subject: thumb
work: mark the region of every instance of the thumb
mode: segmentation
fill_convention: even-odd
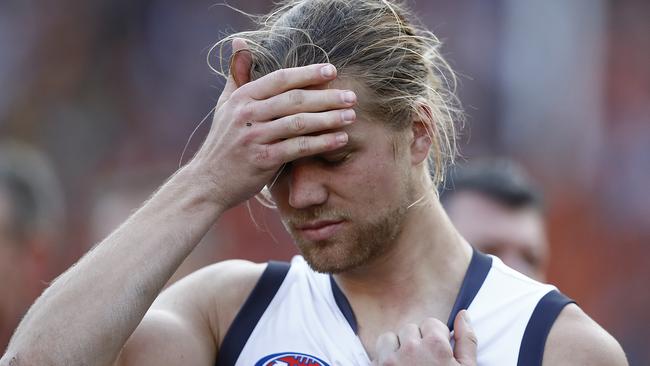
[[[468,313],[466,310],[462,310],[456,317],[454,323],[454,337],[455,341],[454,356],[459,363],[464,366],[473,366],[477,364],[477,338],[471,326],[471,321]]]
[[[230,62],[230,69],[228,78],[220,99],[226,99],[238,88],[250,81],[250,70],[252,63],[252,56],[245,41],[240,38],[234,38],[232,41],[232,54]]]

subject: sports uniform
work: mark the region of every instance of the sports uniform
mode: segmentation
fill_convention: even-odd
[[[352,308],[332,276],[313,271],[302,257],[296,255],[290,263],[270,262],[251,294],[234,320],[222,343],[217,360],[217,366],[305,366],[366,366],[372,364],[357,334],[357,324]],[[472,319],[472,326],[478,338],[478,365],[512,366],[519,365],[541,365],[545,341],[551,326],[564,306],[573,302],[551,285],[539,283],[505,266],[498,258],[474,251],[472,258],[447,324],[453,331],[453,321],[460,310],[467,309]]]

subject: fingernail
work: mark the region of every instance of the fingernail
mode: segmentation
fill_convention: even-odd
[[[354,111],[355,110],[349,109],[344,111],[341,114],[342,119],[344,123],[350,123],[354,121],[356,115]]]
[[[347,142],[348,138],[347,133],[343,132],[336,134],[336,140],[341,143],[343,143]]]
[[[468,312],[465,310],[462,315],[463,317],[463,319],[466,323],[471,325],[471,318]]]
[[[327,65],[321,68],[321,73],[323,77],[329,78],[335,75],[336,69],[331,65]]]
[[[354,92],[350,91],[347,91],[343,93],[343,101],[346,103],[352,103],[356,101],[356,95]]]

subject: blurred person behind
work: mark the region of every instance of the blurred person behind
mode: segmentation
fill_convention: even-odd
[[[62,241],[62,230],[64,223],[64,197],[58,180],[50,163],[43,154],[32,148],[17,141],[0,141],[0,349],[4,350],[14,329],[31,304],[46,286],[52,274],[59,271],[56,267],[60,252],[58,246]]]
[[[549,245],[545,227],[543,200],[541,192],[521,166],[511,159],[480,159],[457,167],[449,175],[446,187],[441,193],[441,200],[454,224],[462,235],[476,248],[486,253],[495,255],[501,259],[509,266],[539,281],[545,281],[549,254]]]

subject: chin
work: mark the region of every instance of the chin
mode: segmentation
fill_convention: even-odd
[[[401,230],[406,210],[402,208],[387,210],[374,218],[361,223],[357,222],[350,223],[327,239],[315,241],[304,238],[299,231],[292,229],[290,225],[287,226],[302,255],[314,271],[325,273],[340,273],[352,270],[369,264],[374,260],[389,251],[391,247],[395,245],[398,235]]]
[[[346,272],[366,265],[387,251],[395,241],[395,233],[387,233],[381,230],[377,231],[373,224],[373,230],[362,230],[351,235],[343,235],[323,241],[309,241],[294,237],[298,247],[302,255],[313,270],[318,272],[336,274]],[[380,233],[389,235],[376,235]]]
[[[340,273],[357,267],[363,264],[366,256],[356,251],[353,244],[349,242],[345,242],[330,240],[325,241],[313,242],[308,242],[297,241],[301,253],[307,262],[314,271],[324,273]]]

